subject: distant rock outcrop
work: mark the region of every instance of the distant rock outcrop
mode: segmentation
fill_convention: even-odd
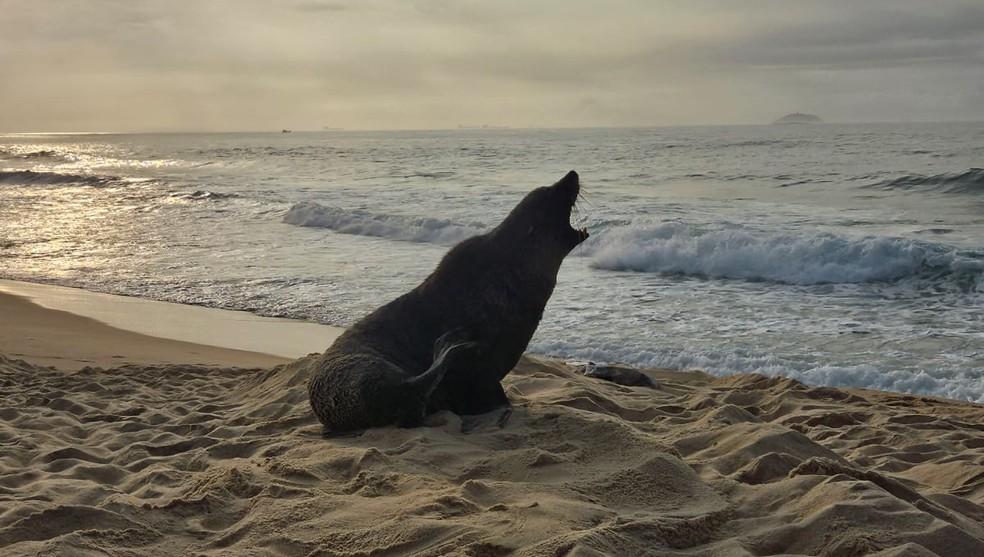
[[[788,114],[774,121],[773,124],[816,124],[823,123],[822,119],[816,115],[796,112],[794,113]]]

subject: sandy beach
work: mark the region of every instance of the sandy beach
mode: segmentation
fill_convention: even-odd
[[[984,0],[830,2],[455,2],[443,0],[139,1],[0,1],[0,557],[984,557]]]
[[[807,386],[793,380],[749,375],[718,378],[704,373],[645,370],[659,387],[625,387],[585,376],[574,364],[526,356],[504,382],[516,411],[505,429],[490,426],[464,436],[458,416],[437,414],[428,428],[381,428],[346,437],[324,439],[307,403],[308,359],[152,336],[37,303],[7,290],[0,298],[0,555],[394,556],[399,555],[524,556],[779,555],[984,556],[984,407],[968,403],[884,392]]]

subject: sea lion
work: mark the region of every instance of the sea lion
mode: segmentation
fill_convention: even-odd
[[[500,409],[499,424],[504,425],[512,410],[500,382],[517,363],[535,331],[554,288],[558,271],[566,255],[589,236],[586,229],[574,229],[569,221],[580,192],[579,175],[572,170],[557,183],[531,191],[492,231],[462,241],[447,252],[435,270],[415,289],[380,307],[347,329],[320,358],[308,387],[312,409],[329,433],[395,424],[410,427],[422,424],[425,415],[446,409],[467,418]],[[473,428],[476,420],[464,419],[462,430]]]

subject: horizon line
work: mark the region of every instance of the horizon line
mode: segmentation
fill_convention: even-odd
[[[781,126],[805,127],[829,125],[913,124],[965,124],[984,123],[984,119],[972,119],[970,120],[890,120],[868,121],[824,121],[817,123],[798,124],[754,123],[745,123],[661,124],[578,126],[469,126],[422,128],[344,128],[322,129],[299,129],[283,128],[279,130],[269,129],[209,130],[156,130],[128,131],[0,131],[1,136],[90,135],[121,135],[204,134],[253,134],[334,133],[395,132],[452,131],[460,132],[479,131],[501,132],[543,130],[634,129],[660,129],[706,127],[750,127]]]

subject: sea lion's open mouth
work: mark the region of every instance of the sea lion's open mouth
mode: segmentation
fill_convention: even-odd
[[[577,209],[577,202],[580,195],[580,186],[578,174],[574,171],[570,171],[560,182],[566,185],[569,190],[570,200],[568,223],[571,231],[576,237],[576,244],[580,244],[591,236],[585,227],[576,228],[571,220],[576,215]]]

